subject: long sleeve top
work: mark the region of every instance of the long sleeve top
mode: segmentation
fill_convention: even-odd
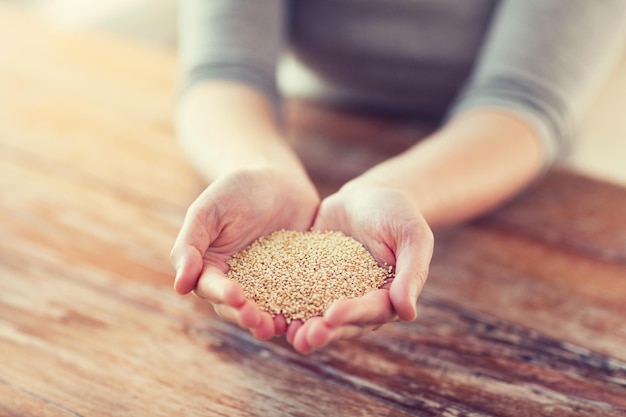
[[[527,122],[543,141],[547,165],[565,149],[574,136],[578,122],[593,93],[619,57],[626,37],[626,0],[251,0],[183,0],[180,18],[180,59],[186,88],[201,81],[221,79],[245,83],[257,89],[278,106],[283,95],[294,95],[336,104],[402,114],[417,118],[443,118],[475,107],[494,107],[511,111]]]

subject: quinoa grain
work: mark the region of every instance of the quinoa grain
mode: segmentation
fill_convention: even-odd
[[[228,262],[230,269],[225,276],[238,282],[242,287],[246,297],[256,302],[261,309],[268,312],[273,316],[282,314],[288,323],[295,319],[306,320],[314,316],[321,315],[336,300],[358,297],[383,285],[393,274],[391,266],[381,267],[361,243],[338,231],[310,231],[304,232],[280,230],[257,240],[240,252],[235,254]]]

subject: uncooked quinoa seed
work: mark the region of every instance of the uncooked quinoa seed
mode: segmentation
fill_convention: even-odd
[[[282,314],[288,323],[295,319],[306,320],[314,316],[321,315],[336,300],[358,297],[383,285],[392,275],[392,267],[381,267],[361,243],[337,231],[310,231],[304,232],[280,230],[269,235],[262,237],[240,252],[235,254],[228,262],[230,269],[225,276],[238,282],[242,287],[246,297],[255,301],[262,310],[269,312],[272,316]]]

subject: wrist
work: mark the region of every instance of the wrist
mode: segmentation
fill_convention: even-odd
[[[355,196],[361,193],[380,193],[386,195],[393,195],[395,199],[402,200],[416,211],[421,213],[422,210],[418,200],[418,195],[414,190],[407,186],[390,172],[380,168],[376,173],[368,172],[345,183],[338,192],[343,195],[348,199],[352,199]]]
[[[271,106],[262,94],[249,87],[232,82],[217,81],[199,84],[185,94],[178,105],[176,117],[176,128],[179,144],[184,154],[204,178],[211,181],[230,172],[248,169],[261,169],[279,167],[292,175],[305,176],[304,168],[281,133],[274,116]]]
[[[394,188],[409,198],[426,219],[430,227],[437,228],[457,224],[485,214],[523,189],[533,180],[541,168],[542,163],[540,142],[531,129],[513,115],[500,111],[484,109],[468,112],[453,119],[441,129],[403,153],[372,168],[356,179],[359,183]]]
[[[204,178],[209,181],[232,172],[244,170],[268,170],[281,171],[286,175],[295,176],[299,178],[308,178],[303,166],[284,138],[278,135],[262,135],[258,134],[252,135],[245,133],[223,136],[216,133],[210,136],[192,135],[185,138],[181,137],[179,142],[181,149],[191,163]]]

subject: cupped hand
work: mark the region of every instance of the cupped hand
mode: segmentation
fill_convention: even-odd
[[[311,226],[320,201],[317,192],[311,182],[294,174],[271,169],[258,169],[234,172],[221,177],[211,184],[190,206],[171,253],[171,261],[176,270],[175,289],[180,295],[194,291],[196,295],[211,302],[218,315],[247,329],[258,339],[266,339],[285,332],[287,326],[283,316],[272,317],[266,312],[261,311],[252,300],[246,299],[240,285],[224,276],[228,270],[227,260],[258,238],[280,229],[308,230]]]
[[[287,330],[287,339],[298,352],[307,353],[325,346],[335,340],[359,337],[389,322],[399,319],[409,321],[416,317],[416,302],[427,277],[434,244],[433,234],[414,203],[401,190],[381,185],[361,184],[356,181],[345,186],[335,194],[328,197],[321,203],[313,228],[320,230],[336,230],[341,231],[361,242],[381,265],[394,265],[395,276],[391,282],[358,298],[335,302],[322,316],[315,317],[303,322],[292,322]]]

